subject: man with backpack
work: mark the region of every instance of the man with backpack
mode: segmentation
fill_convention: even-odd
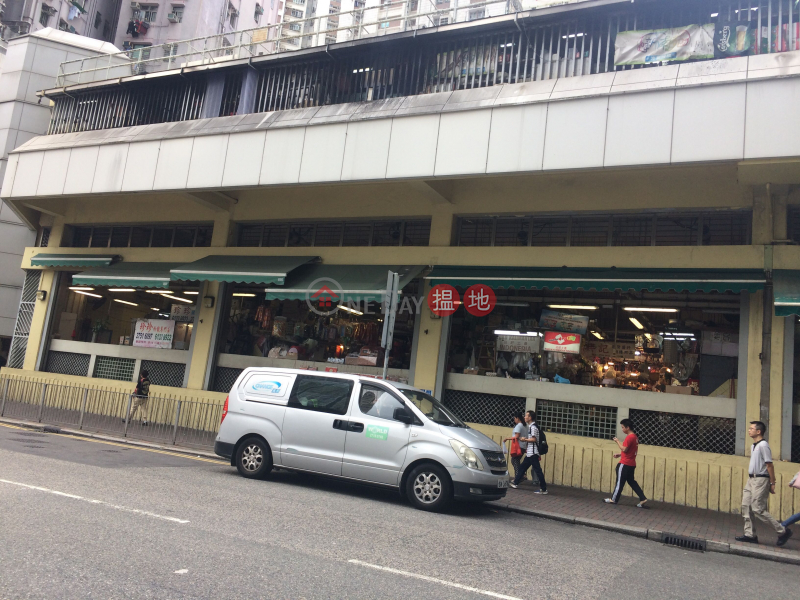
[[[520,441],[527,443],[526,456],[517,472],[514,481],[509,485],[513,488],[517,488],[529,467],[537,477],[540,485],[540,490],[533,492],[537,494],[548,495],[547,487],[543,472],[540,463],[540,456],[548,451],[544,435],[535,424],[536,417],[534,412],[529,410],[525,414],[525,421],[528,428],[528,437],[520,437]]]
[[[143,426],[148,426],[147,408],[147,404],[149,397],[149,390],[151,383],[149,379],[149,374],[147,370],[143,370],[135,388],[133,396],[133,403],[130,418],[131,423],[140,410]]]

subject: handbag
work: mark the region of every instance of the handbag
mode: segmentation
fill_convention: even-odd
[[[514,458],[522,457],[523,452],[520,446],[517,437],[512,438],[510,451],[510,456]]]

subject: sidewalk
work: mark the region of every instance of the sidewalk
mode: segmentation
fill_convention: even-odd
[[[731,553],[800,565],[800,526],[793,527],[794,535],[783,548],[775,547],[777,536],[773,530],[759,520],[755,522],[760,544],[740,544],[733,538],[743,533],[743,518],[739,515],[651,501],[647,502],[650,509],[637,509],[635,498],[623,496],[618,505],[606,504],[602,501],[608,494],[578,488],[548,485],[548,495],[544,496],[532,493],[538,487],[525,480],[519,489],[509,489],[506,498],[489,504],[505,510],[615,531],[660,542],[662,532],[706,540],[708,551]]]

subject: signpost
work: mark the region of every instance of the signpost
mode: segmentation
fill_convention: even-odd
[[[389,357],[392,346],[393,338],[393,334],[398,301],[399,277],[398,273],[389,271],[387,279],[386,294],[384,301],[384,316],[383,329],[381,341],[381,346],[384,350],[383,380],[387,379]]]

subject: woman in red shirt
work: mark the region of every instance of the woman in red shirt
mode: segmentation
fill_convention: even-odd
[[[621,429],[626,436],[624,442],[620,442],[618,438],[613,438],[621,450],[620,454],[614,454],[614,458],[621,458],[616,470],[616,484],[611,498],[606,498],[603,502],[617,504],[627,482],[638,497],[640,501],[636,506],[640,508],[646,508],[647,499],[638,483],[634,480],[634,473],[636,465],[636,458],[638,451],[638,438],[635,433],[633,422],[629,419],[623,419],[620,423]]]

